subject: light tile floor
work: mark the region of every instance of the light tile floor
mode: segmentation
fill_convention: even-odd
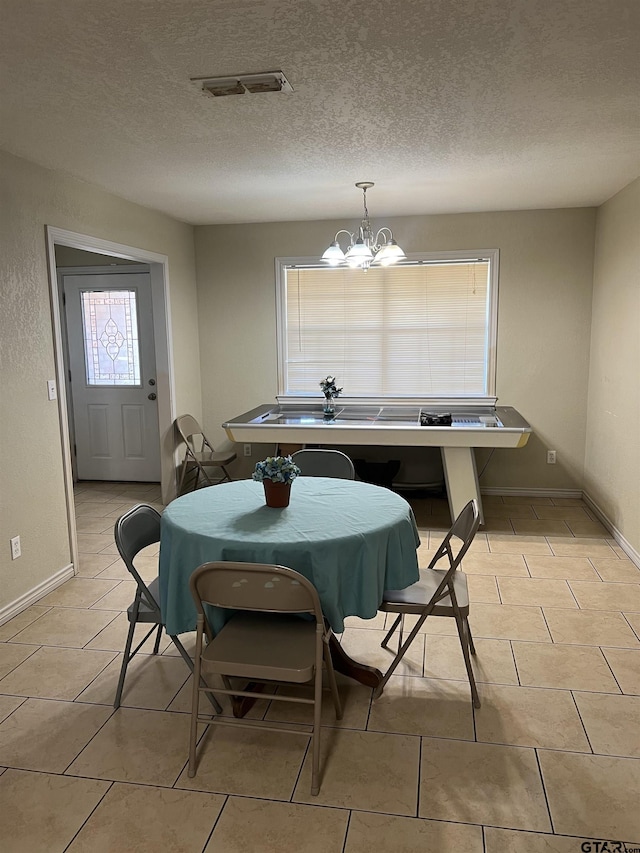
[[[323,709],[322,785],[319,797],[309,795],[309,758],[306,740],[294,736],[218,728],[202,738],[198,774],[191,780],[186,773],[190,696],[189,672],[167,637],[154,657],[150,640],[130,666],[121,710],[112,709],[133,586],[113,544],[115,518],[139,500],[160,506],[158,486],[134,484],[79,484],[76,495],[80,562],[78,575],[0,628],[0,847],[4,853],[109,853],[166,850],[170,853],[399,853],[422,850],[443,853],[573,853],[587,840],[622,841],[621,850],[640,845],[640,572],[580,501],[487,496],[485,521],[463,566],[468,573],[481,709],[472,709],[461,653],[451,620],[431,618],[380,699],[373,703],[369,689],[340,677],[345,719],[337,723],[329,701]],[[385,666],[389,655],[379,647],[387,617],[380,613],[373,621],[350,618],[341,642],[359,660]],[[420,560],[425,565],[450,523],[444,499],[415,497],[413,504],[421,535]],[[305,708],[260,700],[250,713],[277,722],[310,720]],[[138,559],[139,571],[149,580],[157,573],[157,546]]]

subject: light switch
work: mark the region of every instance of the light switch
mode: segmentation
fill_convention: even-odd
[[[48,400],[52,401],[57,399],[57,395],[56,380],[48,380],[47,382],[48,396]]]

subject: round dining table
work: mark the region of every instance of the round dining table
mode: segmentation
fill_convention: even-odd
[[[171,502],[162,513],[159,573],[161,611],[168,634],[173,635],[195,630],[196,612],[189,588],[189,577],[198,566],[210,561],[235,561],[283,565],[299,572],[311,581],[317,589],[325,618],[335,633],[343,632],[345,617],[374,618],[385,590],[405,588],[420,579],[416,550],[420,542],[412,509],[405,499],[388,489],[358,481],[330,478],[301,476],[293,480],[289,505],[281,509],[266,506],[263,484],[250,480],[228,482],[194,491]],[[222,612],[213,619],[214,630],[219,630],[227,616]],[[365,676],[364,682],[374,684],[378,677]]]

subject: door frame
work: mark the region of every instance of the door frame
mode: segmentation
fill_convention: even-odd
[[[151,284],[158,401],[158,417],[160,436],[161,492],[163,503],[168,503],[175,495],[175,455],[172,426],[176,416],[175,401],[175,382],[172,345],[168,256],[47,225],[45,229],[53,339],[64,483],[71,556],[75,570],[78,565],[78,554],[67,394],[65,375],[64,340],[58,290],[58,280],[54,246],[61,245],[93,253],[118,257],[149,265]]]

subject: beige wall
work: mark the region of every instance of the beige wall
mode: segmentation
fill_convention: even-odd
[[[0,318],[0,467],[0,609],[22,596],[71,562],[66,522],[60,435],[57,403],[47,401],[46,379],[55,378],[45,239],[45,224],[169,256],[170,296],[177,409],[199,412],[201,399],[193,238],[192,227],[110,195],[88,185],[0,152],[0,283],[2,299]],[[22,557],[12,562],[9,556],[9,538],[17,535],[22,538]]]
[[[496,451],[481,480],[483,486],[533,488],[581,488],[584,458],[595,208],[397,218],[373,225],[391,225],[398,241],[407,252],[500,248],[500,275],[497,381],[498,404],[515,406],[531,424],[535,432],[525,449]],[[206,429],[218,442],[224,439],[221,422],[258,404],[273,401],[277,390],[274,260],[276,256],[319,256],[337,229],[356,222],[324,221],[310,222],[196,227],[196,248],[203,383],[203,406]],[[546,449],[556,449],[558,462],[555,466],[546,465]]]
[[[585,491],[636,551],[640,553],[640,177],[598,209],[595,249],[592,323],[585,465]]]

